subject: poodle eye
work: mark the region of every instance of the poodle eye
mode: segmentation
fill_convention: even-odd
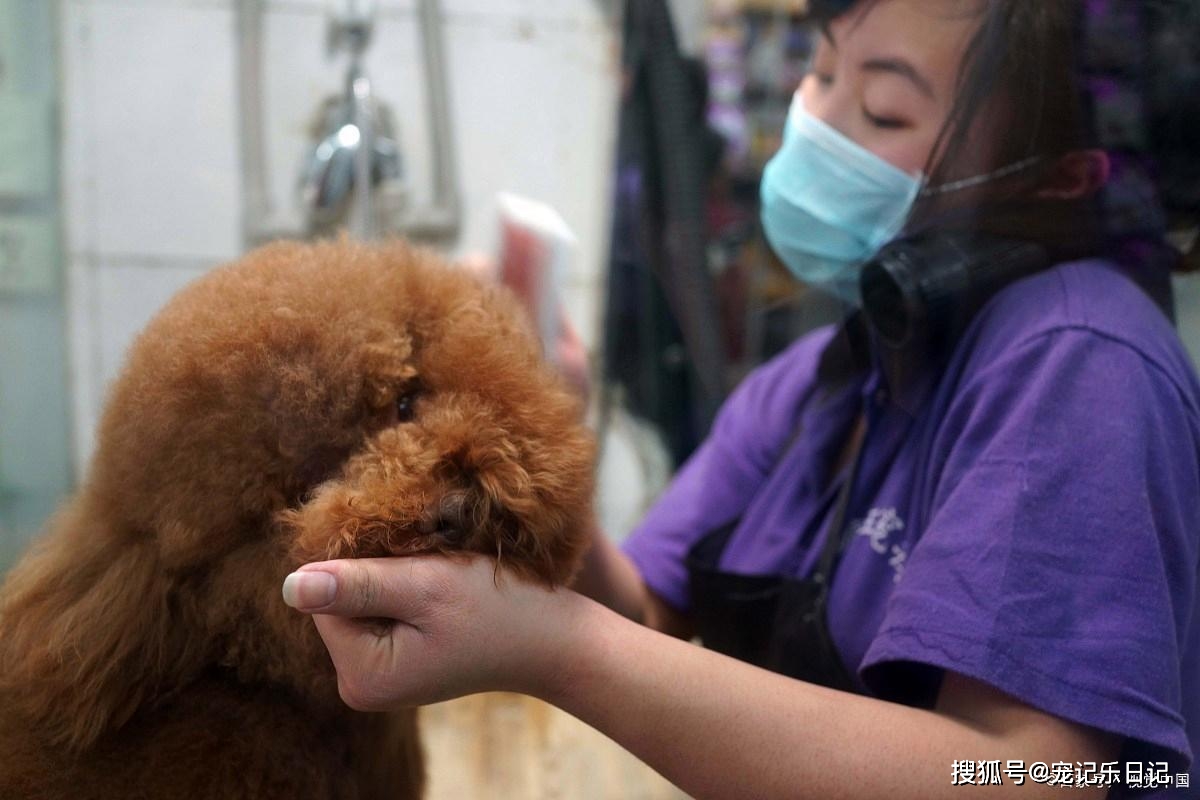
[[[409,393],[401,395],[396,401],[396,407],[397,419],[400,423],[413,421],[415,413],[415,402],[416,398],[415,393]]]

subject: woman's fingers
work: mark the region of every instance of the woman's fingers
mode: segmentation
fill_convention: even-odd
[[[570,384],[585,401],[589,398],[590,382],[588,357],[585,345],[564,311],[560,309],[559,339],[557,344],[556,363],[560,371]]]
[[[339,695],[348,706],[358,711],[380,711],[419,704],[423,701],[414,691],[414,681],[419,687],[424,670],[416,668],[423,654],[408,637],[421,635],[402,623],[394,623],[389,629],[377,624],[371,625],[359,620],[316,613],[313,618],[318,631],[325,643],[337,674]]]
[[[457,633],[444,619],[446,609],[457,604],[446,592],[448,560],[435,557],[407,557],[331,561],[306,565],[284,579],[283,594],[286,603],[299,611],[311,614],[337,671],[339,693],[345,703],[356,710],[375,711],[420,704],[450,697],[433,677],[446,668],[447,646]]]
[[[499,569],[494,559],[477,555],[460,557],[441,555],[334,561],[305,565],[287,578],[282,591],[287,604],[312,616],[337,670],[339,691],[345,703],[359,710],[375,710],[430,703],[484,690],[532,691],[556,676],[565,634],[574,630],[569,618],[578,595],[521,580]]]
[[[302,612],[353,618],[382,618],[407,620],[429,590],[430,573],[437,570],[426,558],[379,558],[334,561],[305,565],[284,580],[283,597],[288,605]]]

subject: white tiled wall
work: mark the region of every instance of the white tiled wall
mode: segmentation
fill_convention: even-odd
[[[60,47],[63,69],[63,187],[68,257],[67,281],[76,469],[81,473],[91,453],[96,417],[130,339],[168,296],[189,280],[240,253],[242,209],[236,55],[236,0],[67,0],[60,19]],[[456,150],[465,207],[464,233],[457,251],[488,250],[495,245],[494,196],[500,190],[520,192],[555,205],[580,237],[580,260],[567,288],[566,308],[588,341],[594,340],[601,268],[607,246],[609,186],[618,84],[617,38],[602,2],[588,0],[442,0]],[[270,201],[276,221],[296,222],[293,191],[311,117],[322,98],[341,87],[343,64],[326,59],[324,43],[326,0],[270,0],[265,23],[264,96]],[[378,96],[392,106],[417,201],[427,200],[430,156],[414,0],[381,0],[381,19],[367,64]]]
[[[92,185],[89,211],[94,220],[94,252],[109,254],[151,254],[159,257],[223,259],[239,249],[239,167],[236,116],[233,102],[234,64],[230,51],[234,35],[232,12],[216,8],[102,4],[78,9],[88,29],[81,60],[69,65],[90,72],[91,111],[79,135],[87,136],[91,147]],[[68,90],[75,71],[68,68]]]

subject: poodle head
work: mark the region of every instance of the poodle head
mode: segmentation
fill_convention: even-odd
[[[217,667],[245,682],[288,686],[331,713],[342,713],[331,663],[309,619],[285,607],[280,591],[285,574],[307,561],[451,551],[487,552],[523,575],[552,585],[569,579],[585,544],[591,493],[592,439],[582,423],[580,403],[543,359],[516,298],[403,244],[361,245],[339,242],[271,245],[204,276],[174,297],[137,339],[109,398],[89,479],[0,589],[0,709],[15,710],[55,742],[82,749],[147,705]]]
[[[287,568],[312,560],[466,550],[497,555],[504,565],[550,584],[567,580],[579,562],[590,504],[593,444],[582,422],[580,403],[541,357],[538,343],[512,294],[449,267],[431,254],[399,243],[371,247],[344,241],[315,244],[275,244],[203,278],[176,296],[137,340],[103,421],[92,487],[132,528],[155,535],[166,566],[187,571],[264,538],[272,539]]]

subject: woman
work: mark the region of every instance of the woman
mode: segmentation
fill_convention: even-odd
[[[913,241],[966,230],[978,241],[1034,240],[1055,265],[1025,264],[978,301],[975,314],[889,350],[860,318],[804,338],[749,378],[728,401],[707,440],[621,551],[598,534],[578,590],[553,592],[495,575],[492,561],[425,558],[309,565],[287,579],[285,598],[314,616],[337,667],[343,699],[361,710],[427,703],[478,691],[507,690],[537,695],[600,729],[696,797],[963,797],[963,783],[998,783],[1037,797],[1064,783],[1092,786],[1079,796],[1120,795],[1132,781],[1126,763],[1168,762],[1151,780],[1185,772],[1200,722],[1200,620],[1195,584],[1200,550],[1200,386],[1167,319],[1135,281],[1161,288],[1161,240],[1115,240],[1095,201],[1114,165],[1090,139],[1072,81],[1079,3],[1063,0],[858,0],[826,13],[814,63],[797,94],[783,144],[764,179],[764,226],[772,244],[798,277],[859,305],[860,267],[902,231]],[[386,637],[356,625],[355,616],[398,620]],[[705,642],[742,660],[672,639],[699,631]]]

